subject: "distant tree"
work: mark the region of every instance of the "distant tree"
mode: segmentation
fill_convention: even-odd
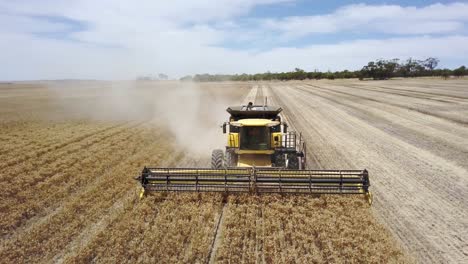
[[[424,60],[423,64],[426,68],[427,70],[432,71],[435,69],[440,61],[439,59],[431,57],[430,57],[425,60]]]
[[[262,80],[269,80],[267,81],[274,79],[274,75],[270,72],[269,71],[265,73],[264,73],[262,77]]]
[[[364,78],[372,78],[376,80],[378,79],[380,80],[387,79],[393,77],[393,75],[396,69],[398,64],[394,61],[389,61],[381,59],[380,59],[375,62],[372,61],[367,64],[369,65],[364,66],[361,71],[361,76]]]
[[[220,74],[196,74],[194,77],[188,76],[181,78],[181,80],[191,80],[199,82],[228,81],[260,81],[264,80],[268,81],[275,80],[285,81],[292,80],[317,79],[358,78],[361,80],[368,78],[379,80],[397,77],[441,76],[447,79],[449,75],[454,75],[454,71],[447,69],[435,69],[440,61],[436,58],[430,57],[424,60],[416,60],[412,58],[402,61],[396,58],[390,60],[380,59],[368,62],[361,70],[355,71],[346,70],[333,72],[323,72],[316,70],[309,72],[296,67],[293,71],[273,73],[269,71],[264,73],[248,74],[245,73],[232,75]],[[468,70],[464,66],[457,69],[457,76],[468,75]]]
[[[192,81],[193,79],[194,78],[190,75],[186,75],[188,76],[181,77],[180,80],[181,81]]]
[[[165,74],[161,73],[158,74],[158,79],[161,80],[167,80],[168,78],[169,77]]]
[[[416,71],[416,61],[411,58],[407,59],[406,63],[401,66],[400,69],[402,70],[403,76],[404,77],[410,77],[414,76],[414,72]]]
[[[439,74],[440,74],[441,77],[445,80],[446,80],[450,77],[451,73],[452,72],[448,69],[444,69],[442,70],[441,70]]]
[[[334,80],[336,76],[335,77],[335,73],[328,71],[326,74],[326,78],[330,80]]]
[[[467,74],[468,74],[467,70],[465,66],[462,66],[454,70],[453,71],[454,76],[459,77],[461,77]]]
[[[292,72],[288,75],[290,75],[290,79],[301,80],[303,80],[307,78],[307,73],[303,70],[299,68],[295,68],[294,72]]]
[[[147,76],[140,76],[136,78],[138,81],[147,81],[151,80],[151,77]]]
[[[351,72],[347,70],[342,71],[344,72],[336,72],[341,75],[340,76],[339,78],[344,78],[346,79],[355,78],[354,74]]]

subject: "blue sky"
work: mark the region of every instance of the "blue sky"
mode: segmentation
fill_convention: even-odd
[[[301,0],[289,3],[285,3],[280,5],[265,5],[254,8],[250,15],[257,17],[280,17],[293,16],[316,15],[333,12],[336,9],[340,7],[359,3],[371,5],[390,5],[411,6],[422,7],[432,3],[446,3],[457,2],[455,1],[427,1],[421,0],[399,1],[354,1],[350,0],[342,1],[331,0],[327,1],[319,1]]]
[[[162,72],[174,77],[198,73],[249,73],[271,71],[286,71],[298,67],[308,70],[325,70],[360,69],[367,61],[381,58],[413,58],[422,59],[433,55],[441,60],[440,67],[457,67],[468,62],[468,1],[316,1],[294,0],[257,0],[141,1],[83,0],[71,1],[49,0],[20,0],[12,1],[0,0],[0,58],[3,62],[0,74],[0,80],[58,79],[71,78],[96,79],[131,79],[139,75],[156,74]]]

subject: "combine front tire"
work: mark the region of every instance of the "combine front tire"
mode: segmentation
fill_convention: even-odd
[[[211,168],[214,169],[222,169],[224,166],[224,155],[223,151],[219,149],[216,149],[212,151]]]
[[[285,168],[286,166],[286,161],[285,154],[280,153],[282,154],[277,153],[276,155],[275,153],[274,160],[274,166],[276,167]]]
[[[225,166],[228,167],[236,167],[237,165],[237,156],[232,149],[228,149],[226,150],[225,159]]]
[[[299,156],[298,158],[297,154],[288,154],[288,161],[287,168],[289,169],[293,169],[298,170],[299,168]]]

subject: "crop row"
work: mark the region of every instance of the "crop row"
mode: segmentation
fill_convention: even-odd
[[[88,139],[105,134],[113,130],[122,126],[122,124],[114,125],[101,127],[99,126],[87,126],[82,130],[75,131],[74,129],[68,131],[56,130],[52,130],[45,134],[41,135],[29,135],[33,142],[44,142],[42,143],[38,143],[37,147],[26,146],[23,148],[17,147],[16,151],[11,151],[8,156],[0,165],[5,168],[17,165],[23,165],[24,162],[32,159],[36,160],[41,157],[48,154],[55,155],[62,149],[67,147],[72,144],[81,142],[82,141]],[[15,144],[7,142],[4,144],[15,146]]]
[[[25,123],[19,122],[14,122],[10,124],[1,124],[0,129],[1,133],[0,140],[4,143],[0,145],[0,157],[2,158],[10,156],[17,157],[17,155],[25,154],[30,151],[34,151],[39,148],[45,147],[58,142],[66,140],[75,135],[78,136],[85,132],[92,126],[95,130],[100,128],[95,124],[92,125],[76,121],[77,122],[55,123],[47,123],[47,126],[42,122],[29,122]],[[54,133],[59,130],[62,133]]]
[[[103,232],[95,237],[96,238],[80,251],[71,255],[68,261],[72,263],[93,261],[98,262],[120,262],[124,260],[130,263],[202,263],[208,260],[211,245],[214,238],[214,231],[219,215],[222,197],[218,195],[208,194],[158,194],[147,197],[133,208],[131,208],[107,228],[113,232]]]
[[[141,133],[141,129],[132,129],[127,127],[118,133],[114,133],[99,136],[92,141],[77,143],[64,149],[64,153],[60,153],[49,162],[34,166],[37,169],[27,170],[32,165],[24,164],[24,168],[13,168],[18,169],[16,177],[12,177],[0,183],[3,198],[0,204],[1,210],[9,212],[2,220],[0,224],[4,232],[9,232],[40,212],[57,203],[91,182],[97,177],[114,165],[122,161],[128,153],[121,153],[122,148],[132,150],[145,138]],[[16,173],[10,170],[6,173]]]
[[[223,263],[253,263],[257,262],[272,263],[289,263],[293,262],[310,263],[319,263],[356,262],[376,263],[389,262],[400,262],[407,261],[386,229],[374,219],[368,206],[362,197],[331,197],[277,196],[245,197],[233,196],[229,198],[223,228],[223,239],[216,256],[217,261]]]
[[[65,255],[68,251],[72,252],[74,247],[67,248],[70,244],[74,244],[74,240],[85,232],[87,227],[91,227],[105,217],[107,212],[117,203],[123,203],[123,208],[128,207],[128,203],[133,203],[136,197],[135,188],[136,184],[132,178],[137,169],[155,160],[168,160],[167,153],[163,150],[171,148],[168,143],[153,141],[154,136],[146,135],[146,140],[135,140],[135,142],[126,142],[127,147],[117,146],[111,151],[120,159],[121,163],[115,164],[107,158],[111,154],[105,152],[95,153],[94,160],[102,164],[100,168],[107,168],[101,173],[97,173],[91,169],[97,164],[88,164],[85,170],[77,168],[76,175],[81,178],[88,178],[97,177],[94,181],[78,192],[65,199],[61,196],[61,206],[56,208],[54,212],[44,217],[44,221],[35,221],[20,234],[14,235],[6,239],[0,253],[0,258],[9,261],[19,260],[28,262],[29,261],[50,260],[59,255]],[[16,245],[22,245],[19,249]]]

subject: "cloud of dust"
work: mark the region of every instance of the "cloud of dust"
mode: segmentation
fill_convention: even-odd
[[[177,143],[189,151],[198,155],[211,155],[212,150],[218,148],[223,148],[225,144],[224,140],[225,136],[222,132],[221,126],[224,121],[227,121],[228,115],[225,110],[229,104],[227,99],[220,95],[221,91],[216,95],[192,82],[183,82],[180,86],[165,93],[161,96],[155,98],[155,120],[162,120],[174,135]]]
[[[232,103],[224,92],[215,87],[210,89],[201,86],[196,83],[171,81],[165,82],[125,81],[116,82],[92,81],[57,81],[48,84],[48,88],[53,93],[61,113],[61,118],[87,119],[99,121],[143,121],[153,126],[164,127],[170,131],[173,136],[166,139],[172,140],[183,149],[197,155],[211,155],[211,151],[216,148],[223,148],[225,144],[225,136],[222,132],[220,125],[229,118],[225,110]]]

